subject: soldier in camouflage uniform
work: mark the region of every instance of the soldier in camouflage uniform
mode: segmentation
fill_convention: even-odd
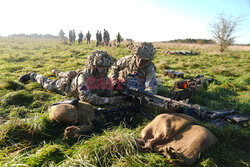
[[[85,70],[64,72],[52,71],[54,73],[60,78],[56,80],[51,80],[43,75],[32,72],[27,74],[20,77],[19,82],[25,83],[29,80],[34,81],[32,82],[37,82],[42,85],[44,89],[48,89],[48,90],[62,93],[67,95],[72,96],[86,102],[97,105],[108,104],[114,104],[123,99],[124,97],[117,96],[113,96],[113,86],[107,75],[109,68],[115,60],[114,58],[110,56],[105,51],[95,50],[88,58]]]
[[[69,38],[71,44],[73,41],[73,33],[71,29],[69,32]]]
[[[102,36],[101,29],[98,35],[100,45],[102,45]]]
[[[75,43],[76,33],[75,35],[75,30],[73,30],[72,33],[72,43]]]
[[[130,87],[133,87],[139,90],[147,91],[153,94],[157,94],[157,87],[158,83],[156,79],[155,73],[156,69],[155,65],[153,64],[151,60],[153,60],[155,55],[156,51],[154,47],[151,43],[147,43],[145,42],[143,43],[142,43],[138,46],[133,48],[133,54],[122,58],[117,61],[111,68],[111,72],[109,76],[112,79],[113,83],[118,81],[121,82],[125,82],[126,80],[126,85]],[[131,80],[129,73],[130,74],[135,74],[137,75],[133,75],[135,80]]]
[[[90,40],[91,36],[90,32],[88,31],[86,35],[87,40],[87,44],[90,44]]]
[[[105,46],[109,46],[110,36],[107,30],[104,29],[104,33],[103,35],[104,37],[103,36]]]
[[[78,43],[81,44],[82,42],[83,37],[82,30],[78,35],[79,39],[78,37]]]
[[[96,37],[96,46],[97,48],[100,44],[99,31],[100,30],[97,30]]]

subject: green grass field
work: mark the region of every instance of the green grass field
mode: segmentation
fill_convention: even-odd
[[[138,126],[131,128],[121,125],[105,129],[100,133],[94,133],[85,134],[80,138],[65,142],[61,142],[65,126],[49,122],[47,109],[50,104],[67,98],[68,97],[44,90],[38,83],[31,83],[24,85],[17,82],[20,76],[31,71],[37,72],[49,77],[54,78],[51,72],[52,68],[63,71],[75,70],[79,68],[84,69],[87,56],[96,49],[95,44],[88,45],[84,44],[63,45],[56,39],[8,38],[0,37],[0,166],[122,166],[171,166],[170,162],[163,156],[155,153],[140,153],[136,145],[135,139],[139,137],[140,131],[150,120],[146,118],[137,120]],[[206,45],[155,43],[157,53],[154,62],[157,68],[157,78],[163,79],[159,88],[159,95],[171,97],[173,94],[170,90],[176,80],[163,75],[165,68],[185,73],[185,78],[195,77],[199,74],[205,75],[205,78],[213,78],[217,80],[199,93],[189,103],[204,105],[208,110],[227,109],[236,109],[242,114],[249,112],[250,108],[250,46],[231,46],[224,54],[219,54],[214,46]],[[202,124],[211,130],[219,139],[220,143],[210,149],[200,156],[196,166],[250,166],[250,133],[249,122],[239,126],[233,124],[220,128],[207,124]],[[126,44],[122,44],[118,47],[98,47],[98,49],[104,50],[117,59],[130,54],[131,50],[127,49]],[[202,53],[198,55],[164,55],[165,51],[172,50],[192,50]],[[139,117],[136,113],[130,117]]]

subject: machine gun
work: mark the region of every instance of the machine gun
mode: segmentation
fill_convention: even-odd
[[[139,104],[140,105],[151,105],[156,106],[164,110],[170,111],[168,110],[174,110],[180,112],[182,112],[195,117],[201,119],[205,118],[206,114],[206,110],[205,107],[197,105],[190,104],[183,102],[171,99],[172,98],[165,97],[158,95],[154,95],[150,93],[145,91],[141,91],[137,89],[133,88],[128,88],[121,90],[119,90],[119,93],[128,97],[128,99],[133,101],[134,103],[135,99]]]

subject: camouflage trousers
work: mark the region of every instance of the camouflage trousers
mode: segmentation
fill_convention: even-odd
[[[71,83],[72,79],[73,78],[64,77],[58,78],[60,79],[52,80],[40,74],[33,74],[35,75],[31,75],[31,80],[34,81],[38,82],[43,88],[54,92],[60,93],[62,94],[71,96],[72,94],[72,92],[70,88]]]

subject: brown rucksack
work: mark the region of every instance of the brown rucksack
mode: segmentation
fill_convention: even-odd
[[[200,154],[205,151],[210,147],[214,145],[218,142],[217,138],[207,129],[195,124],[199,123],[195,119],[187,115],[183,114],[172,113],[170,114],[163,114],[159,115],[141,131],[141,136],[144,142],[140,147],[146,151],[152,151],[164,154],[167,158],[172,159],[177,159],[179,164],[183,164],[186,166],[190,166],[194,164],[198,159]]]
[[[58,122],[64,124],[72,124],[70,125],[77,123],[81,125],[84,124],[91,124],[95,117],[95,114],[94,109],[91,104],[87,103],[88,102],[79,101],[78,103],[74,105],[70,104],[60,104],[49,107],[50,116],[49,116],[51,121],[54,122]]]

